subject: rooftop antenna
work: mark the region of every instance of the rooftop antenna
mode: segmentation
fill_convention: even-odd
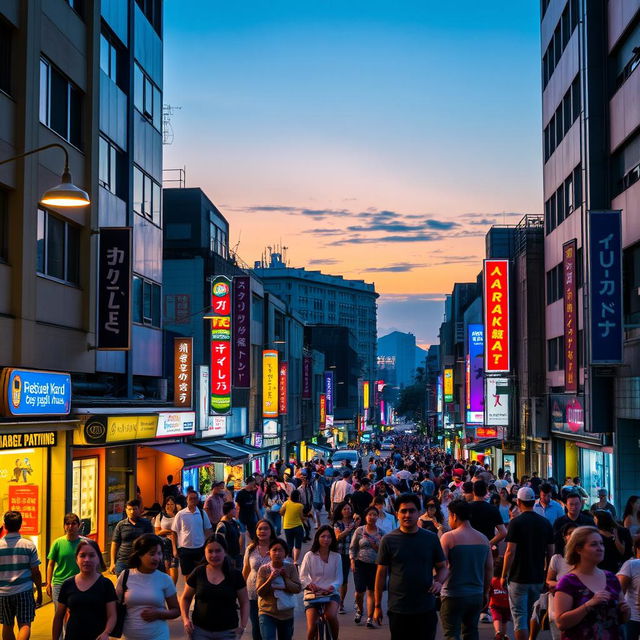
[[[163,105],[162,122],[162,127],[163,145],[171,145],[174,140],[174,133],[171,121],[171,117],[175,111],[179,110],[183,107],[177,106],[173,106],[166,104]]]

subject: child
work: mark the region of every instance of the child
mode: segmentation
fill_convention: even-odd
[[[506,631],[507,624],[511,619],[508,594],[507,588],[501,586],[501,577],[503,562],[503,557],[498,557],[494,563],[494,576],[491,582],[489,594],[489,606],[492,618],[495,634],[495,640],[509,640]]]

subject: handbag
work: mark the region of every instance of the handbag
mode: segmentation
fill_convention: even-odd
[[[125,603],[125,595],[127,588],[127,582],[129,575],[129,569],[124,570],[124,576],[122,584],[122,594],[120,599],[116,603],[116,612],[117,616],[116,623],[113,629],[109,634],[110,637],[117,638],[121,638],[123,633],[123,629],[127,611]]]

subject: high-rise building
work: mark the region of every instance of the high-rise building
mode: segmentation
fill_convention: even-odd
[[[637,107],[640,84],[640,6],[636,0],[593,2],[585,0],[543,0],[541,26],[546,298],[547,384],[555,477],[579,476],[593,500],[599,487],[607,488],[618,500],[625,500],[638,486],[635,478],[622,471],[636,467],[640,458],[636,437],[640,429],[640,360],[639,356],[640,282],[640,115]],[[592,362],[590,344],[604,338],[591,330],[589,318],[603,309],[591,309],[589,297],[590,271],[601,258],[588,250],[590,211],[622,210],[623,288],[624,308],[612,311],[624,341],[623,366],[600,367]],[[575,307],[564,295],[570,288]]]
[[[389,384],[403,388],[411,385],[415,382],[416,362],[416,342],[414,334],[395,331],[379,338],[377,346],[378,367],[380,378]],[[424,367],[424,361],[419,365]]]

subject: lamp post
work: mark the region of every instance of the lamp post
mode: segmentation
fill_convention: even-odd
[[[81,189],[72,183],[71,175],[69,169],[69,159],[67,150],[62,144],[56,143],[51,143],[1,161],[0,166],[28,156],[54,147],[62,150],[65,157],[65,163],[60,184],[47,190],[41,197],[40,202],[45,205],[65,208],[86,206],[90,204],[90,200],[87,192]]]

